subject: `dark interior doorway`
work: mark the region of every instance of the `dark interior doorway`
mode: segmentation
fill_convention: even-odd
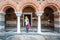
[[[53,15],[54,10],[52,8],[48,7],[47,6],[44,10],[44,12],[42,16],[42,29],[47,29],[43,31],[53,31],[54,29],[54,13]]]
[[[27,16],[29,20],[30,26],[31,24],[31,15],[29,14],[30,15],[25,14],[24,17],[24,21],[26,16]],[[25,23],[24,22],[24,24],[25,24]]]
[[[17,22],[16,24],[17,20],[17,17],[16,17],[14,9],[11,7],[7,7],[7,9],[5,11],[6,15],[5,16],[5,28],[7,32],[10,31],[15,31],[17,30],[13,29],[17,27]]]

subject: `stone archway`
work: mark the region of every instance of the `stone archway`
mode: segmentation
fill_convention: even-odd
[[[15,31],[17,30],[13,28],[16,28],[17,24],[17,18],[15,12],[15,11],[12,7],[8,6],[6,7],[5,8],[4,12],[6,13],[5,16],[5,29],[7,32],[10,31]]]
[[[23,27],[24,28],[25,28],[24,23],[24,17],[27,16],[28,16],[30,24],[31,24],[31,28],[30,28],[29,32],[37,32],[36,28],[37,30],[37,15],[35,13],[36,11],[32,6],[28,5],[29,6],[25,6],[22,12],[23,14],[21,16],[21,29]],[[21,30],[21,31],[22,31],[23,30]]]
[[[16,3],[12,1],[12,2],[9,0],[10,1],[6,0],[8,1],[4,1],[0,4],[2,4],[0,7],[0,11],[3,11],[7,9],[8,8],[7,5],[8,6],[12,7],[12,9],[13,7],[15,11],[19,10],[17,8],[17,4]],[[7,7],[7,8],[5,8],[6,6]]]
[[[41,31],[46,31],[50,32],[54,31],[55,26],[54,28],[54,21],[55,19],[54,14],[55,16],[54,12],[58,10],[57,9],[55,6],[51,5],[50,5],[46,7],[45,6],[44,12],[42,16],[42,29],[47,28],[45,29],[50,29],[48,30],[43,30]]]
[[[29,5],[33,8],[34,8],[37,13],[39,10],[39,6],[38,2],[34,2],[32,1],[30,2],[26,2],[22,3],[20,7],[20,11],[23,11],[24,8]],[[35,1],[36,0],[34,0],[34,1]]]

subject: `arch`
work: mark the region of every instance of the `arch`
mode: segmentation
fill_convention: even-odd
[[[49,5],[44,8],[45,9],[47,7],[51,7],[49,8],[53,9],[53,11],[57,11],[58,9],[53,5]]]
[[[12,8],[14,11],[15,12],[14,8],[10,7],[11,6],[6,6],[3,10],[5,13],[7,9]]]
[[[2,12],[3,10],[4,12],[7,8],[12,7],[16,12],[17,10],[16,3],[15,5],[13,1],[13,3],[8,1],[9,2],[5,1],[2,3],[0,4],[2,4],[0,8]]]
[[[41,8],[43,9],[40,9],[44,11],[45,8],[48,7],[52,8],[54,11],[58,11],[59,9],[58,3],[54,2],[53,4],[53,2],[49,3],[45,2],[41,4]]]
[[[35,3],[29,2],[25,3],[23,3],[20,8],[20,11],[23,11],[24,8],[28,6],[33,7],[31,8],[35,9],[36,12],[39,11],[38,7]]]
[[[29,5],[25,7],[24,8],[22,11],[23,13],[24,9],[25,9],[29,7],[31,9],[35,11],[33,12],[36,12],[35,8],[34,8]]]
[[[17,22],[17,17],[13,8],[9,6],[3,11],[6,13],[5,18],[5,26],[6,32],[10,31],[14,31],[11,29],[8,28],[10,27],[11,28],[15,28],[17,25],[16,20]],[[9,29],[9,30],[8,31],[8,29]]]
[[[54,12],[59,11],[60,9],[59,3],[57,2],[53,2],[55,1],[51,2],[44,2],[41,4],[41,8],[43,9],[40,10],[44,11],[45,8],[48,7],[52,9],[53,11],[51,14],[49,10],[48,13],[50,13],[50,17],[51,18],[47,17],[47,22],[49,22],[50,21],[53,25],[52,26],[50,25],[53,29],[54,32],[55,25],[54,21],[55,23],[55,16]],[[44,14],[44,13],[43,12],[43,14]],[[48,18],[49,18],[49,19],[48,20]]]
[[[54,13],[53,15],[54,10],[52,8],[48,7],[47,6],[44,10],[44,12],[42,16],[42,24],[41,22],[42,26],[42,29],[46,29],[50,29],[50,31],[54,31]],[[46,31],[48,30],[44,30]]]

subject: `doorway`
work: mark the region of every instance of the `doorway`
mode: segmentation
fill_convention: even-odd
[[[23,16],[24,20],[23,18],[24,22],[23,23],[24,25],[23,26],[25,27],[25,17],[27,16],[29,20],[30,25],[32,26],[32,13],[24,13]]]

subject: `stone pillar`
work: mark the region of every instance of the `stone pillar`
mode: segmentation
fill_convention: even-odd
[[[20,12],[15,12],[17,17],[17,33],[18,33],[22,32],[20,30],[20,16],[23,14]]]
[[[60,33],[60,11],[59,11],[55,13],[54,14],[54,22],[55,32],[56,32]]]
[[[58,26],[59,30],[59,34],[60,32],[60,11],[59,14],[59,28]]]
[[[0,32],[6,31],[5,30],[5,13],[4,12],[0,12]]]
[[[38,17],[38,28],[37,32],[40,33],[41,33],[41,17],[43,13],[42,11],[40,12],[36,12],[36,14]]]

